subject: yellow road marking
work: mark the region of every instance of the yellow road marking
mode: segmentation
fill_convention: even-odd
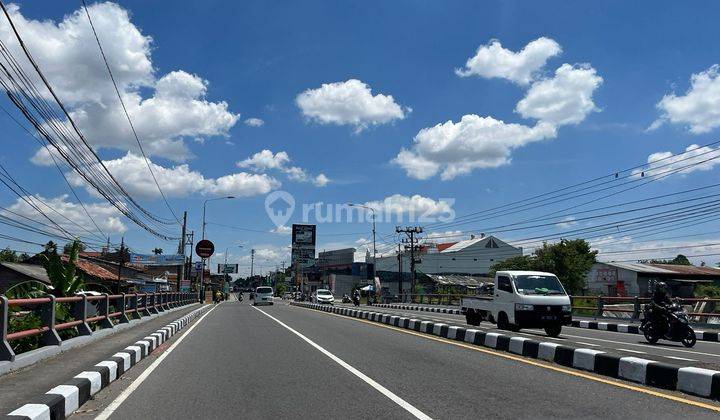
[[[595,376],[585,373],[539,362],[522,357],[497,351],[443,338],[389,325],[334,313],[314,310],[315,311],[364,323],[393,330],[427,339],[445,343],[487,354],[555,371],[609,385],[634,391],[673,401],[706,409],[720,413],[720,406],[701,402],[629,384]]]

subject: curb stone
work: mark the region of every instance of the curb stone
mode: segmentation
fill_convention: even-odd
[[[447,325],[430,321],[362,310],[291,301],[290,305],[348,316],[396,326],[449,339],[491,348],[527,357],[543,360],[613,378],[626,380],[654,387],[682,392],[720,401],[720,371],[691,367],[682,367],[636,357],[629,357],[610,354],[596,349],[576,348],[552,342],[541,342],[524,337],[511,336],[503,334]]]
[[[16,420],[39,420],[64,419],[69,416],[98,392],[120,377],[126,371],[143,359],[209,308],[209,305],[200,307],[120,351],[103,361],[78,374],[73,378],[61,385],[55,387],[40,397],[33,399],[31,403],[26,404],[8,414],[6,418]]]
[[[398,309],[410,310],[451,314],[461,315],[462,313],[460,309],[444,308],[437,308],[426,306],[409,305],[389,304],[372,304],[372,306],[379,307]]]

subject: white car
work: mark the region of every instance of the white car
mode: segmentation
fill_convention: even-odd
[[[273,305],[273,291],[272,287],[265,286],[261,286],[256,288],[253,303],[253,305]]]
[[[335,299],[331,291],[327,289],[317,289],[313,294],[313,303],[324,304],[333,304]]]

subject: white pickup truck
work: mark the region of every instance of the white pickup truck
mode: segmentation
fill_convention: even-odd
[[[494,283],[494,290],[492,294],[467,297],[461,298],[461,307],[468,324],[478,326],[483,319],[497,324],[498,328],[516,331],[522,328],[543,328],[548,336],[555,337],[559,335],[563,325],[571,324],[571,304],[570,299],[557,277],[551,273],[531,271],[498,271],[495,276]]]

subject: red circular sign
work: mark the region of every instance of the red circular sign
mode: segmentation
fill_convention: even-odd
[[[195,250],[197,255],[202,258],[208,258],[213,255],[214,251],[214,244],[210,241],[206,239],[203,239],[196,244]]]

